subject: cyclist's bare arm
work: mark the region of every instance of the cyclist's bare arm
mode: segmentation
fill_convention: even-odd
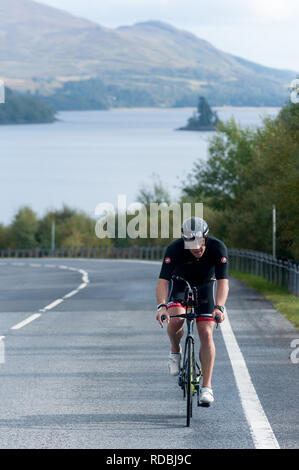
[[[165,304],[167,303],[168,291],[169,281],[165,279],[159,279],[157,285],[156,290],[157,304]],[[163,322],[161,321],[161,317],[162,315],[166,315],[168,323],[169,321],[169,317],[167,314],[167,309],[164,307],[157,312],[156,319],[163,328]]]
[[[229,291],[229,283],[228,279],[218,279],[217,282],[216,300],[215,305],[225,306]],[[224,314],[223,314],[217,309],[215,309],[213,313],[213,314],[217,315],[216,314],[220,316],[220,321],[221,323],[224,319]]]

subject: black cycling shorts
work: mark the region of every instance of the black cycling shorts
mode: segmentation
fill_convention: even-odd
[[[196,318],[196,322],[205,321],[214,321],[212,314],[215,305],[214,300],[214,286],[215,280],[211,280],[206,283],[198,286],[196,286],[198,291],[198,304],[196,308],[196,312],[199,316]],[[185,282],[181,282],[176,280],[171,280],[169,284],[169,292],[167,302],[167,308],[169,309],[173,307],[183,307],[182,302],[184,302],[186,286]]]

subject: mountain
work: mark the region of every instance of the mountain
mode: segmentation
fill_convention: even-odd
[[[221,51],[208,42],[186,32],[159,21],[151,21],[110,29],[84,19],[78,18],[66,12],[28,0],[0,0],[0,51],[1,75],[10,87],[20,91],[29,90],[49,99],[54,95],[59,107],[60,97],[68,93],[71,101],[73,90],[82,97],[81,110],[84,105],[85,92],[89,94],[89,103],[100,88],[102,106],[139,105],[154,105],[171,106],[196,105],[199,94],[206,97],[211,105],[266,105],[280,106],[287,99],[289,82],[296,76],[294,72],[265,67]]]

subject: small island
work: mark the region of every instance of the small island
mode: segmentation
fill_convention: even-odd
[[[51,107],[35,98],[13,93],[9,88],[5,88],[5,103],[0,104],[0,125],[7,124],[25,124],[48,123],[52,123],[56,121],[55,112]]]
[[[198,106],[192,117],[188,119],[188,124],[184,127],[179,128],[176,130],[197,131],[215,131],[218,123],[219,123],[219,119],[217,113],[213,111],[207,102],[204,97],[200,97]]]

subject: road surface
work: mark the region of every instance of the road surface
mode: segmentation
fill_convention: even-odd
[[[2,347],[0,401],[0,448],[85,448],[108,449],[213,449],[298,448],[299,434],[299,398],[298,389],[299,365],[290,360],[291,342],[299,337],[299,332],[260,295],[237,280],[231,280],[231,290],[227,307],[229,320],[214,332],[217,353],[213,383],[215,402],[210,408],[196,408],[190,429],[185,427],[185,403],[175,378],[168,376],[167,363],[169,348],[166,328],[161,329],[155,319],[155,286],[160,263],[149,262],[83,259],[5,259],[0,261],[0,334]]]

